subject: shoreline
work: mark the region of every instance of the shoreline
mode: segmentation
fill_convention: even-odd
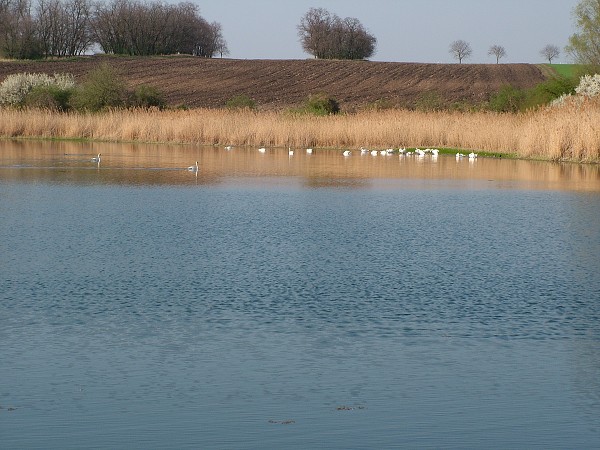
[[[485,112],[423,112],[403,110],[387,110],[325,116],[300,115],[281,112],[264,112],[216,109],[172,110],[117,110],[94,114],[84,113],[71,113],[63,114],[45,110],[22,110],[0,109],[0,139],[71,140],[75,141],[224,146],[264,146],[274,148],[323,148],[356,150],[361,147],[378,149],[395,148],[439,148],[445,153],[471,150],[492,156],[570,162],[600,163],[600,137],[595,131],[600,120],[600,109],[592,105],[588,107],[567,106],[515,114],[504,114]]]

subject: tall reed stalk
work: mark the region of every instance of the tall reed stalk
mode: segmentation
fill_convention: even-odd
[[[275,112],[261,112],[202,109],[187,111],[114,110],[98,114],[73,113],[60,114],[49,111],[0,109],[0,136],[12,138],[39,138],[86,139],[109,141],[130,141],[251,146],[356,148],[361,147],[440,147],[470,149],[507,154],[514,153],[523,157],[594,162],[600,162],[600,108],[597,103],[588,102],[583,104],[574,104],[517,114],[503,114],[487,112],[421,112],[402,110],[375,111],[322,117]]]

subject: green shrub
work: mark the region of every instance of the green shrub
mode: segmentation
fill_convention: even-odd
[[[367,105],[365,109],[375,111],[381,111],[391,109],[395,108],[393,104],[389,99],[381,98]]]
[[[256,105],[254,100],[252,100],[248,95],[242,94],[243,95],[238,95],[230,99],[226,103],[226,107],[230,109],[255,109]]]
[[[70,110],[70,99],[73,93],[74,89],[63,89],[55,85],[48,86],[35,86],[26,96],[23,103],[24,107],[47,109],[55,111],[64,112]]]
[[[420,96],[416,101],[415,106],[417,110],[426,111],[436,111],[444,109],[444,103],[442,97],[438,92],[434,91],[430,91],[422,94]]]
[[[104,64],[90,72],[84,82],[74,93],[72,102],[74,107],[79,110],[90,111],[94,112],[112,108],[121,108],[126,106],[128,96],[125,82],[111,66]]]
[[[468,113],[473,112],[479,111],[483,108],[481,104],[474,104],[469,102],[465,100],[459,100],[453,102],[448,105],[446,109],[450,111],[455,111]]]
[[[163,109],[165,106],[165,102],[160,92],[155,87],[148,85],[141,85],[136,87],[129,102],[129,106],[137,108],[153,108]]]
[[[577,78],[567,77],[556,77],[539,84],[527,92],[526,100],[524,106],[527,108],[531,108],[549,103],[565,94],[570,94],[574,92],[579,80]]]
[[[501,112],[516,112],[522,109],[526,98],[526,92],[510,85],[505,85],[495,94],[491,98],[489,102],[489,108],[494,111]]]
[[[305,106],[305,111],[312,114],[319,115],[330,115],[339,113],[340,109],[339,104],[336,100],[323,93],[317,93],[309,96]]]
[[[491,97],[489,103],[489,108],[494,111],[503,112],[515,112],[537,107],[543,105],[549,104],[555,100],[567,94],[573,93],[577,84],[577,79],[569,77],[555,77],[541,83],[530,89],[519,89],[509,85],[503,86],[500,91]]]

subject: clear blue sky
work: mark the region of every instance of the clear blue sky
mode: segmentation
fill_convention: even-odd
[[[534,63],[545,62],[538,52],[549,43],[561,48],[561,56],[552,62],[570,62],[563,49],[568,42],[568,37],[575,32],[572,11],[579,0],[192,0],[199,6],[201,15],[210,22],[215,21],[220,23],[230,50],[229,58],[248,59],[301,59],[311,57],[302,51],[296,28],[302,16],[312,7],[321,7],[343,18],[356,17],[369,32],[377,38],[377,53],[370,59],[378,61],[421,62],[454,62],[447,49],[452,41],[459,39],[469,42],[474,51],[467,63],[492,63],[496,60],[487,54],[489,47],[494,44],[503,45],[508,55],[500,62],[512,63],[521,62]]]

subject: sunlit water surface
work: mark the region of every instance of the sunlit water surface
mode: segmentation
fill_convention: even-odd
[[[255,149],[191,148],[1,142],[0,148],[0,449],[143,448],[279,449],[286,448],[592,448],[600,446],[600,183],[598,167],[484,159],[456,161],[454,157],[342,156],[340,151],[296,152],[292,158],[281,148],[260,155]],[[199,173],[184,170],[198,159]],[[101,151],[100,165],[89,159]]]

